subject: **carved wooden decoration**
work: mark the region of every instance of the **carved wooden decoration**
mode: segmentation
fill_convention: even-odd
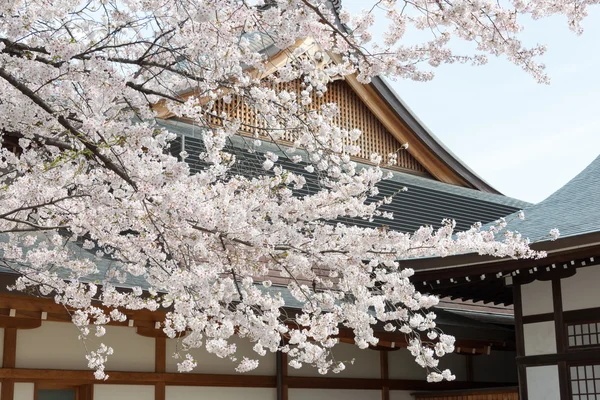
[[[326,103],[337,103],[340,113],[337,123],[342,127],[348,129],[359,129],[363,132],[358,144],[362,150],[357,161],[368,162],[371,153],[380,153],[386,161],[389,153],[398,153],[397,165],[390,168],[394,169],[407,170],[423,174],[429,173],[412,155],[401,149],[402,144],[390,133],[344,80],[337,80],[330,83],[327,91],[322,97],[313,96],[313,104],[315,109]],[[268,137],[267,124],[251,107],[247,105],[239,98],[235,98],[229,103],[220,100],[215,103],[212,115],[208,117],[208,122],[215,126],[220,125],[222,120],[218,116],[225,115],[230,119],[238,119],[242,122],[241,135]],[[283,85],[279,85],[279,89],[295,92],[299,94],[302,89],[301,82],[295,81]],[[282,143],[290,143],[293,137],[288,133],[284,133]]]

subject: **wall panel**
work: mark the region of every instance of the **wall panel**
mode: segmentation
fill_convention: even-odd
[[[558,368],[555,364],[549,366],[527,367],[526,371],[527,379],[528,400],[560,400]]]
[[[136,400],[154,400],[154,386],[146,385],[122,385],[101,384],[97,385],[94,385],[94,400],[115,400],[119,399]]]
[[[402,348],[402,349],[391,351],[388,354],[389,379],[410,379],[425,380],[427,375],[426,369],[420,367],[414,360],[414,358],[407,349]]]
[[[338,374],[330,373],[326,376],[352,378],[380,378],[380,352],[368,349],[363,350],[352,344],[340,343],[332,349],[336,361],[343,361],[346,365],[346,369]],[[288,374],[291,376],[300,376],[323,377],[319,373],[317,369],[306,365],[299,369],[288,367]],[[352,364],[352,359],[355,362]]]
[[[557,351],[556,347],[555,326],[554,321],[548,321],[546,322],[532,323],[524,324],[523,327],[524,336],[525,354],[527,356],[546,354],[555,354]]]
[[[25,330],[17,330],[16,367],[21,368],[71,369],[87,369],[87,361],[85,358],[86,353],[83,345],[78,339],[79,330],[71,323],[43,321],[41,327],[35,329]]]
[[[14,383],[14,400],[34,400],[34,383]]]
[[[238,388],[216,387],[199,387],[177,386],[166,386],[166,400],[188,400],[192,399],[211,400],[276,400],[276,390],[268,388]],[[94,400],[100,400],[95,398]]]
[[[232,362],[228,359],[223,359],[207,352],[203,348],[190,350],[190,353],[199,365],[192,371],[196,373],[229,374],[236,374],[235,368],[239,362]],[[241,361],[244,356],[251,359],[259,359],[259,367],[249,373],[255,375],[269,375],[274,376],[276,373],[276,365],[275,354],[268,352],[263,358],[252,350],[253,344],[246,339],[235,337],[231,342],[237,345],[236,358]],[[182,357],[185,357],[185,353],[182,349],[182,345],[181,340],[175,339],[168,339],[166,346],[166,372],[177,372],[177,360],[173,356],[176,351],[180,351]]]
[[[394,390],[389,392],[390,396],[389,395],[389,400],[414,400],[414,396],[411,395],[412,391],[406,391]]]
[[[322,389],[290,389],[288,396],[289,400],[381,400],[381,391],[377,390],[344,390]]]
[[[552,286],[550,281],[537,281],[521,286],[523,316],[549,313],[553,313],[553,303]]]
[[[86,351],[82,342],[78,340],[79,330],[71,323],[43,321],[41,328],[17,331],[17,343],[16,368],[79,369],[87,369]],[[100,338],[90,335],[86,343],[88,349],[93,350],[103,343],[114,348],[114,354],[110,356],[106,365],[106,370],[150,372],[154,370],[154,339],[141,336],[136,334],[135,328],[107,326],[105,336]]]
[[[514,383],[518,382],[516,360],[516,353],[511,351],[498,351],[492,350],[490,355],[479,355],[473,356],[473,377],[475,382],[499,382]]]
[[[563,311],[577,310],[580,309],[600,307],[600,297],[597,292],[598,288],[598,282],[600,282],[600,266],[592,266],[590,267],[578,268],[574,276],[561,280],[561,286],[563,306]]]

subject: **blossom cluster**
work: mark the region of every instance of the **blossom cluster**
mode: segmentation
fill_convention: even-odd
[[[586,8],[582,2],[537,0],[512,2],[511,6],[488,0],[378,2],[389,20],[389,31],[381,44],[373,43],[370,32],[375,20],[371,11],[356,16],[318,0],[276,0],[260,5],[237,0],[89,0],[54,0],[17,0],[0,4],[0,264],[21,274],[14,289],[35,288],[76,312],[72,317],[84,340],[91,334],[101,336],[108,321],[125,322],[124,310],[168,310],[163,332],[181,340],[180,371],[192,370],[196,363],[186,350],[201,347],[214,354],[236,360],[235,334],[252,340],[258,358],[238,360],[238,371],[251,371],[266,352],[287,351],[291,366],[314,365],[322,372],[343,370],[345,366],[330,355],[341,327],[352,330],[358,348],[378,345],[373,325],[381,323],[410,337],[410,350],[418,364],[430,371],[430,380],[452,379],[450,372],[437,370],[437,359],[453,349],[452,339],[439,333],[432,308],[438,303],[435,297],[419,293],[409,280],[414,271],[402,267],[405,258],[474,252],[502,257],[540,257],[519,234],[506,234],[504,226],[455,232],[453,221],[444,221],[441,228],[424,227],[412,234],[334,223],[343,218],[371,219],[376,216],[394,217],[378,210],[383,202],[369,200],[387,174],[379,165],[360,169],[351,158],[359,153],[360,130],[338,127],[339,111],[334,103],[315,108],[312,99],[325,94],[329,81],[355,73],[363,83],[380,74],[416,79],[430,79],[431,73],[420,68],[424,61],[433,66],[457,61],[483,63],[485,54],[503,55],[544,81],[543,69],[534,61],[543,48],[525,49],[516,38],[518,13],[529,13],[536,17],[565,12],[576,30]],[[217,100],[229,105],[237,98],[258,114],[266,140],[278,141],[285,134],[291,145],[286,154],[296,162],[306,162],[306,175],[284,169],[275,153],[264,153],[261,171],[251,178],[231,173],[237,157],[225,145],[243,126],[235,111],[214,113]],[[207,150],[193,157],[207,167],[193,173],[184,161],[191,154],[169,155],[176,134],[158,126],[157,117],[181,118],[196,126]],[[303,305],[293,319],[280,312],[286,305],[280,290],[269,282],[274,270],[296,301]],[[452,35],[479,43],[476,55],[455,56],[446,45]],[[86,355],[98,378],[105,378],[104,363],[113,350],[103,345]],[[438,33],[432,40],[413,46],[402,42],[408,26]],[[318,177],[319,190],[300,195],[309,174]],[[301,81],[300,94],[276,85]],[[383,157],[374,154],[371,161],[378,165]]]

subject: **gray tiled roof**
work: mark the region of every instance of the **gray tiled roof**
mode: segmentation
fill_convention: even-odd
[[[580,235],[600,231],[600,155],[593,162],[575,177],[558,190],[541,202],[524,209],[526,219],[522,221],[515,218],[515,214],[509,215],[506,220],[513,219],[508,227],[519,232],[533,240],[544,241],[540,239],[549,240],[548,234],[553,227],[559,229],[561,238]]]
[[[386,226],[394,230],[405,232],[412,232],[424,225],[439,227],[444,218],[456,219],[458,230],[466,230],[475,222],[486,223],[529,206],[530,204],[513,198],[443,183],[432,179],[403,172],[393,171],[393,179],[382,181],[378,186],[381,195],[375,197],[390,196],[405,187],[409,190],[397,194],[391,204],[383,206],[381,210],[395,213],[393,220],[378,218],[371,222],[360,219],[341,219],[342,222],[368,227],[377,227]],[[264,159],[263,152],[269,151],[279,155],[279,162],[285,169],[302,174],[307,178],[307,186],[297,195],[306,195],[319,190],[318,176],[305,172],[303,163],[295,164],[288,159],[283,147],[265,141],[256,149],[261,151],[253,154],[247,151],[253,140],[239,136],[233,136],[230,141],[229,151],[236,153],[237,163],[232,170],[233,174],[248,176],[258,173],[265,173],[261,166]],[[204,167],[198,160],[198,154],[203,151],[202,130],[188,123],[170,120],[159,123],[172,132],[185,137],[185,150],[190,154],[188,161],[192,170],[198,170]],[[173,145],[173,155],[178,154],[181,150],[180,143]],[[367,167],[364,163],[358,167]]]

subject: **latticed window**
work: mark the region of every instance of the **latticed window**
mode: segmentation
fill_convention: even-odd
[[[572,400],[600,400],[600,364],[594,365],[584,365],[570,366],[569,373],[570,371],[571,395]]]
[[[585,323],[571,324],[567,326],[568,347],[592,346],[596,346],[600,345],[600,322],[593,322],[589,323]]]

